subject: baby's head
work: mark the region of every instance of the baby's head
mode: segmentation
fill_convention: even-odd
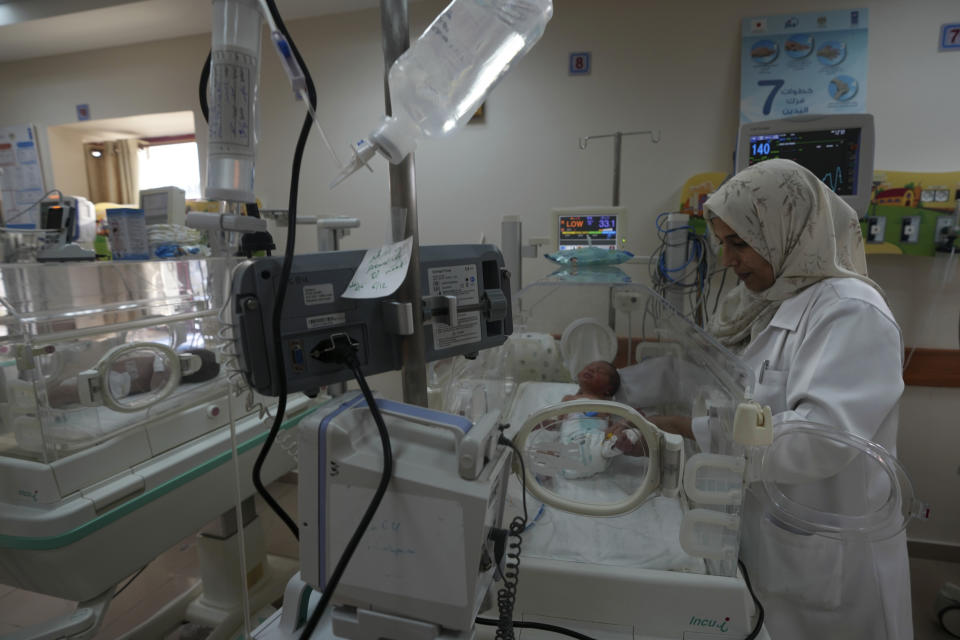
[[[577,374],[577,379],[581,392],[600,397],[612,397],[620,387],[620,377],[618,371],[611,363],[603,361],[596,361],[588,364]]]

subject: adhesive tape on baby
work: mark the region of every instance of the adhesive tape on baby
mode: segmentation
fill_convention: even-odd
[[[599,320],[591,318],[581,318],[568,325],[561,336],[560,347],[564,362],[571,376],[575,379],[577,374],[585,365],[595,361],[603,361],[612,362],[616,357],[618,346],[616,335],[607,324]]]

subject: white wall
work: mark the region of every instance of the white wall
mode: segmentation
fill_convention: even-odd
[[[633,214],[634,249],[645,254],[655,238],[642,234],[657,213],[676,207],[682,183],[695,172],[730,169],[738,119],[739,81],[739,20],[746,16],[835,8],[835,2],[796,3],[783,0],[679,0],[671,3],[612,0],[555,0],[555,16],[541,42],[504,80],[488,100],[486,124],[470,125],[450,139],[425,141],[415,156],[421,239],[423,243],[498,241],[500,218],[508,213],[522,216],[527,236],[547,236],[547,214],[552,207],[610,203],[613,153],[610,141],[598,141],[579,151],[578,137],[621,130],[660,129],[663,139],[657,146],[642,138],[624,140],[622,202]],[[899,0],[864,0],[850,5],[870,8],[870,67],[867,85],[868,104],[877,124],[877,167],[888,170],[944,171],[960,169],[957,106],[960,102],[960,53],[937,53],[939,25],[959,18],[955,0],[924,0],[906,5]],[[210,41],[205,36],[180,39],[0,65],[0,124],[56,125],[74,121],[76,103],[89,103],[94,119],[192,109],[199,120],[196,81]],[[320,97],[319,116],[338,152],[371,129],[383,113],[382,60],[378,12],[366,11],[292,22],[290,27],[312,70]],[[960,515],[955,508],[960,482],[958,474],[960,395],[954,390],[910,390],[903,406],[901,457],[914,473],[922,496],[939,507],[936,519],[913,529],[914,538],[960,543]],[[360,217],[364,225],[345,240],[347,249],[383,243],[388,231],[387,173],[384,161],[375,159],[376,174],[358,173],[331,192],[327,186],[336,168],[315,135],[307,149],[300,189],[300,212],[308,215],[342,213]],[[293,101],[275,55],[264,53],[257,191],[266,208],[287,208],[291,156],[303,109]],[[903,319],[907,345],[955,347],[956,304],[943,304],[934,324],[926,324],[916,310],[931,308],[934,293],[910,283],[930,281],[934,259],[891,261],[870,259],[879,281],[888,288],[895,313]],[[418,34],[445,3],[429,0],[411,5],[411,31]],[[584,49],[593,52],[593,73],[585,77],[567,76],[567,53]],[[543,260],[525,263],[528,280],[550,270]],[[199,125],[197,135],[203,155],[207,133]]]
[[[65,194],[89,197],[89,186],[87,180],[85,160],[83,148],[84,140],[84,132],[62,127],[52,127],[47,130],[47,152],[44,156],[53,172],[47,174],[48,188],[58,188]]]

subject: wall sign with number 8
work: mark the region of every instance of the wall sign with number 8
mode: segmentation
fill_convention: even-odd
[[[578,74],[589,74],[591,66],[591,56],[590,52],[575,52],[570,54],[569,63],[569,72],[571,75]]]

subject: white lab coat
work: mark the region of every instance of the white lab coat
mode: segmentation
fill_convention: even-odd
[[[775,432],[789,427],[791,419],[815,422],[853,433],[896,452],[898,402],[904,387],[901,374],[903,347],[899,329],[881,295],[868,284],[853,278],[830,278],[813,285],[782,303],[769,325],[744,350],[742,357],[758,374],[754,400],[772,408]],[[766,626],[774,640],[886,640],[909,640],[913,637],[906,538],[904,532],[884,542],[842,541],[790,531],[766,517],[753,491],[760,488],[754,484],[745,501],[740,552],[766,612]],[[816,504],[863,505],[875,476],[857,466],[842,472],[834,483],[822,483]],[[709,437],[709,427],[700,419],[693,426],[698,442]]]

